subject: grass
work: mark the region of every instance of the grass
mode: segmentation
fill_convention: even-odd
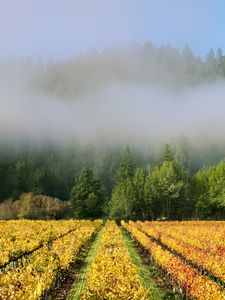
[[[146,261],[142,255],[140,250],[137,245],[135,241],[130,238],[130,237],[123,228],[120,228],[123,236],[124,241],[127,247],[131,257],[132,261],[136,266],[138,270],[142,286],[147,289],[151,290],[151,300],[184,300],[185,298],[180,295],[174,294],[172,290],[168,288],[168,283],[166,286],[165,282],[166,280],[162,271],[156,266],[150,264]],[[83,258],[84,262],[80,271],[77,275],[74,283],[66,300],[79,300],[81,295],[85,289],[87,282],[87,273],[91,263],[95,259],[102,234],[103,226],[97,234],[95,239],[92,244],[88,254],[84,253]]]
[[[165,281],[163,272],[155,266],[148,263],[142,258],[141,253],[138,249],[137,245],[136,245],[134,240],[131,239],[123,228],[121,228],[122,235],[125,243],[129,251],[132,261],[136,266],[138,270],[142,286],[147,289],[150,289],[151,293],[151,300],[181,300],[185,299],[183,296],[175,294],[163,284]]]
[[[84,261],[84,263],[78,275],[77,276],[76,280],[70,291],[70,293],[68,297],[67,296],[67,300],[79,300],[81,295],[85,288],[87,281],[87,272],[90,266],[96,255],[100,240],[101,240],[102,233],[103,227],[102,227],[97,234],[97,235],[94,241],[93,242],[91,247]]]

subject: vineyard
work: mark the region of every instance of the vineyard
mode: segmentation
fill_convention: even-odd
[[[100,220],[91,221],[87,220],[39,221],[18,220],[20,221],[0,221],[0,300],[69,299],[67,300],[128,299],[144,300],[151,299],[187,299],[216,300],[225,299],[225,222],[220,221],[152,222],[147,221],[127,222],[123,221],[118,225],[113,221],[104,222]]]

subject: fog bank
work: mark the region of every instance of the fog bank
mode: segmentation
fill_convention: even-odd
[[[193,140],[206,139],[215,142],[219,142],[224,138],[225,132],[224,120],[225,114],[225,87],[224,83],[219,83],[192,88],[186,88],[179,92],[153,86],[112,84],[103,88],[85,93],[79,97],[65,101],[61,99],[31,88],[22,83],[0,86],[0,137],[18,140],[27,140],[31,141],[48,140],[58,143],[70,142],[74,141],[84,143],[88,143],[97,140],[107,143],[148,143],[165,142],[171,139],[184,135]]]

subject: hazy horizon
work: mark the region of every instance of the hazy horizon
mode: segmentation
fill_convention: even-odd
[[[195,1],[186,0],[182,1],[176,0],[169,1],[141,0],[111,0],[107,1],[101,0],[90,1],[86,0],[68,0],[64,1],[60,0],[37,1],[33,0],[10,0],[1,2],[0,21],[0,39],[1,43],[0,62],[12,57],[51,60],[66,59],[80,53],[84,53],[93,48],[101,50],[114,45],[125,45],[133,41],[143,45],[146,41],[152,41],[157,47],[169,44],[181,51],[186,44],[191,47],[195,55],[204,57],[210,48],[220,48],[225,49],[225,42],[223,36],[224,20],[225,2],[221,0],[201,0]]]
[[[62,62],[50,65],[32,65],[24,63],[2,65],[1,71],[0,96],[0,137],[7,139],[38,141],[49,140],[56,143],[73,142],[89,143],[96,141],[110,144],[124,143],[145,144],[163,143],[181,136],[185,136],[193,142],[207,140],[214,143],[222,143],[225,132],[224,122],[225,100],[225,91],[224,78],[215,75],[212,79],[207,74],[201,79],[201,74],[207,66],[197,58],[188,53],[182,54],[171,48],[165,48],[162,56],[160,48],[146,48],[142,46],[138,49],[131,47],[114,49],[103,54],[93,53]]]

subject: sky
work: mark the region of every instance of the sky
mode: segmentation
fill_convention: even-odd
[[[53,59],[65,59],[78,53],[87,51],[94,48],[100,50],[113,45],[125,45],[131,42],[145,43],[145,41],[151,41],[157,46],[169,44],[181,50],[186,43],[193,49],[194,54],[204,57],[211,47],[216,49],[220,47],[225,50],[225,0],[219,0],[0,0],[0,60],[5,60],[12,57],[23,58],[42,59],[46,60]]]

